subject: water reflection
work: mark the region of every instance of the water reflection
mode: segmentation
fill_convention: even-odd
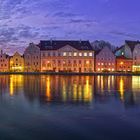
[[[114,76],[63,76],[54,76],[44,75],[40,76],[36,75],[29,76],[17,75],[2,75],[4,76],[0,76],[0,93],[1,95],[9,93],[9,96],[14,96],[16,99],[16,95],[23,96],[29,101],[31,102],[38,101],[41,103],[61,103],[82,104],[87,104],[94,103],[94,101],[103,102],[107,102],[112,99],[114,99],[118,101],[123,103],[126,106],[139,105],[140,103],[140,77],[136,76],[132,77]]]

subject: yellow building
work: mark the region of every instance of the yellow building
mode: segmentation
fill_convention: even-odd
[[[44,72],[48,71],[55,72],[82,72],[80,73],[94,72],[94,52],[92,47],[89,42],[90,41],[65,41],[59,40],[55,41],[49,40],[51,41],[41,41],[39,45],[41,53],[41,71]]]
[[[11,55],[10,62],[10,71],[13,72],[23,72],[24,70],[24,59],[22,55],[20,55],[17,51],[12,57]]]

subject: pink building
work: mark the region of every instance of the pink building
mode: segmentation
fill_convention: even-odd
[[[112,51],[107,47],[104,47],[104,48],[96,53],[95,64],[95,68],[96,72],[101,72],[106,71],[111,72],[115,71],[116,63],[116,58]]]
[[[0,56],[0,72],[8,72],[9,70],[9,60],[10,62],[9,57],[5,52],[4,54],[2,50],[1,49]]]

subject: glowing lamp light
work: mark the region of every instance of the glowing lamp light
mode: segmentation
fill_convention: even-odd
[[[86,61],[86,64],[89,64],[89,61]]]

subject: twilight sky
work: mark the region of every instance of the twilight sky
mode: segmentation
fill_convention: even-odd
[[[136,40],[140,40],[140,0],[0,0],[0,48],[4,48],[8,53],[16,51],[20,51],[21,52],[27,47],[29,42],[33,42],[37,43],[41,40],[51,39],[81,39],[93,41],[97,39],[102,40],[110,41],[113,45],[119,45],[123,44],[125,39]]]

